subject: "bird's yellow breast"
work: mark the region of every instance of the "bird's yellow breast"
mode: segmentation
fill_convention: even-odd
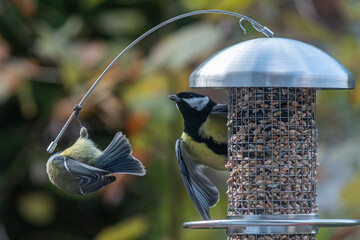
[[[90,165],[94,166],[97,159],[100,156],[101,152],[90,139],[86,138],[79,138],[72,146],[63,151],[60,155],[62,155],[70,157],[80,162]]]
[[[227,129],[226,124],[227,120],[226,115],[222,114],[210,114],[207,119],[202,125],[199,130],[199,134],[204,138],[211,138],[217,143],[227,143]]]
[[[227,161],[226,156],[217,154],[207,147],[205,143],[200,143],[193,140],[190,136],[185,133],[183,133],[181,137],[183,139],[186,149],[190,155],[197,159],[201,164],[220,170],[226,170],[225,166],[226,162]]]

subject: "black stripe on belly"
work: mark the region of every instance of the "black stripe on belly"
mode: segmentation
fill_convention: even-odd
[[[201,143],[205,143],[209,149],[210,149],[215,153],[221,155],[227,156],[227,143],[216,143],[213,139],[205,138],[200,137],[199,135],[193,136],[189,134],[188,135],[195,141]]]

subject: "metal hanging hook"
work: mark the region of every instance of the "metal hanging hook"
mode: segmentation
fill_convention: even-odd
[[[240,28],[243,30],[244,34],[245,36],[247,32],[246,30],[242,25],[242,20],[243,22],[244,18],[241,18],[239,21]]]
[[[262,26],[253,20],[249,18],[241,18],[239,21],[240,28],[243,30],[245,35],[246,35],[247,31],[246,30],[243,26],[242,23],[244,20],[249,21],[252,25],[253,28],[257,31],[261,33],[262,33],[268,37],[273,37],[274,33],[269,29],[265,26]],[[261,28],[256,25],[257,24],[261,26]]]
[[[81,107],[83,103],[94,89],[100,81],[109,70],[118,60],[122,55],[147,36],[162,27],[170,23],[183,18],[196,15],[214,13],[223,14],[233,16],[240,18],[240,26],[244,31],[246,35],[246,31],[241,24],[241,19],[247,20],[247,21],[251,22],[254,28],[268,37],[273,37],[274,33],[269,29],[267,27],[263,26],[254,20],[244,15],[237,13],[229,11],[217,10],[201,10],[199,11],[195,11],[176,16],[161,23],[152,28],[146,32],[136,39],[131,43],[122,51],[117,55],[114,59],[106,68],[97,79],[90,88],[79,103],[76,108],[74,108],[72,113],[57,136],[54,141],[51,142],[47,149],[47,153],[52,153],[56,147],[58,142],[65,131],[74,117],[76,117],[77,113]],[[81,123],[79,120],[78,118],[79,123]]]

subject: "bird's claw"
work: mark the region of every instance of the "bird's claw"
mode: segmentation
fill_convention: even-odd
[[[83,123],[82,125],[81,121],[79,117],[79,114],[82,108],[81,105],[78,104],[74,106],[73,109],[75,113],[75,115],[79,124],[82,129],[83,127]]]

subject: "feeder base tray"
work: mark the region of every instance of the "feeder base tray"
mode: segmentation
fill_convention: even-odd
[[[317,234],[320,227],[347,227],[360,225],[360,220],[346,219],[317,219],[317,215],[305,215],[254,215],[234,216],[230,216],[225,220],[215,220],[201,221],[185,222],[183,225],[184,228],[197,229],[227,229],[227,234],[236,234],[234,233],[243,234]]]

